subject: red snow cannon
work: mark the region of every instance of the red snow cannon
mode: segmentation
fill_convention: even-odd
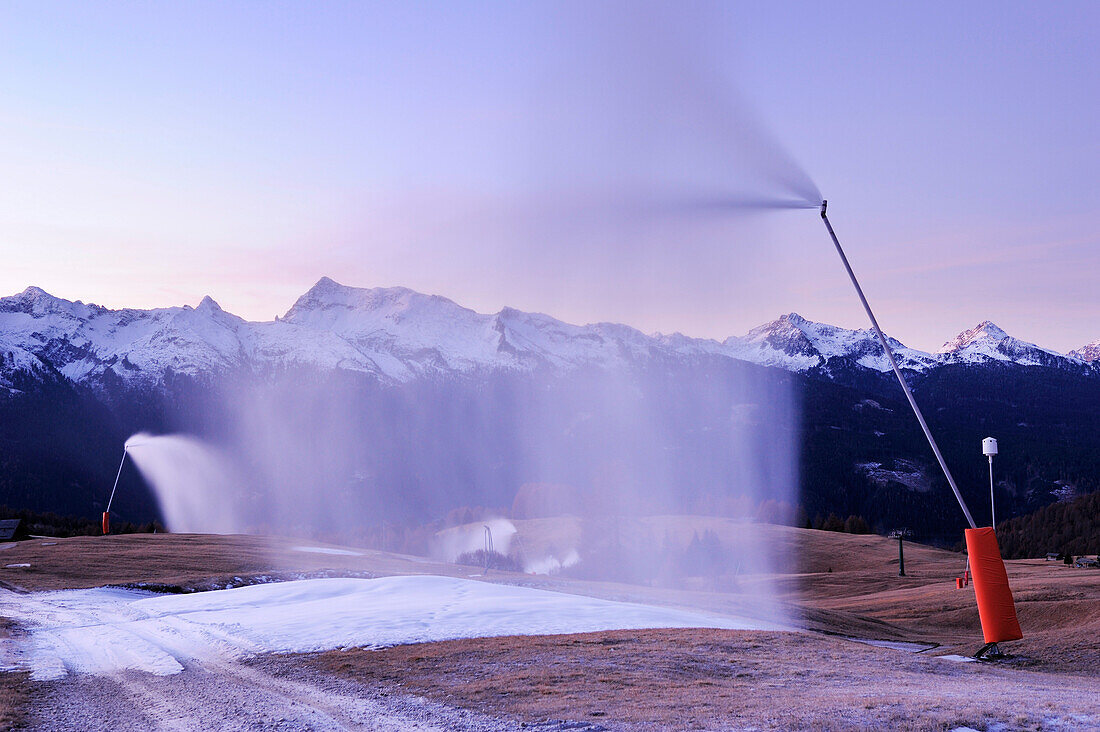
[[[1000,554],[993,527],[965,529],[965,536],[984,639],[987,644],[1021,639],[1023,635],[1019,625],[1004,563]]]

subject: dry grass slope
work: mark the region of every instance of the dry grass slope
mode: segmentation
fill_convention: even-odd
[[[307,657],[304,662],[321,673],[334,673],[370,685],[397,687],[447,703],[533,723],[545,719],[613,720],[612,728],[625,730],[762,728],[771,729],[950,729],[961,725],[982,728],[997,721],[1012,729],[1045,727],[1060,719],[1072,730],[1100,724],[1100,708],[1089,681],[973,664],[966,664],[874,647],[822,635],[688,629],[682,630],[621,631],[563,636],[459,640],[370,651],[336,651]]]
[[[1007,562],[1026,639],[1005,646],[1016,658],[996,666],[954,663],[929,657],[948,652],[973,653],[981,639],[972,588],[956,590],[953,578],[964,570],[964,555],[907,543],[905,577],[897,576],[897,543],[889,539],[769,526],[722,526],[707,518],[707,525],[739,533],[739,538],[797,557],[797,565],[775,578],[785,603],[800,614],[810,634],[688,630],[621,632],[539,638],[479,639],[369,651],[351,651],[268,659],[257,663],[338,674],[370,685],[397,686],[453,704],[529,721],[551,717],[611,721],[623,729],[704,728],[750,725],[774,729],[883,727],[929,729],[1000,722],[1010,727],[1100,728],[1094,686],[1100,671],[1100,573],[1037,560]],[[310,542],[247,536],[130,535],[22,542],[0,552],[0,582],[19,591],[143,582],[200,587],[259,574],[329,571],[372,575],[427,574],[470,576],[478,571],[419,558],[358,549],[355,555],[306,553],[294,548]],[[595,596],[735,614],[752,614],[752,599],[736,593],[650,587],[494,572],[488,580]],[[918,655],[854,643],[839,636],[940,643],[937,649]],[[21,676],[3,674],[0,714],[18,715],[27,688]],[[559,530],[545,520],[533,525],[539,541],[553,541]],[[679,516],[664,523],[691,526],[691,519]],[[7,564],[30,564],[30,568],[3,568]]]
[[[17,728],[24,719],[29,688],[27,673],[0,673],[0,730],[7,730]],[[6,639],[11,636],[12,626],[10,621],[5,618],[0,618],[0,638]]]

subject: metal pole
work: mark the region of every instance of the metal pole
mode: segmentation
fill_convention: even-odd
[[[991,509],[991,526],[995,529],[996,524],[995,519],[994,489],[993,472],[992,466],[993,460],[993,455],[988,456],[989,467],[990,487]]]
[[[490,567],[490,557],[494,550],[492,536],[490,527],[488,525],[484,525],[485,551],[485,559],[484,574],[487,575]]]
[[[872,311],[826,214],[827,201],[822,201],[820,213],[822,218],[845,268],[891,366],[949,484],[971,528],[977,528],[974,520],[937,445],[925,420],[897,364],[893,353]]]
[[[127,455],[127,451],[124,447],[124,452],[110,496],[106,511],[109,513],[113,499],[125,461]]]
[[[903,536],[899,534],[898,538],[899,544],[899,576],[905,576],[904,562],[903,541]]]

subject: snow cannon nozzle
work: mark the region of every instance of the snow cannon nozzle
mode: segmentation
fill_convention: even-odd
[[[820,212],[822,219],[826,218],[827,204],[827,200],[823,199],[821,205]]]

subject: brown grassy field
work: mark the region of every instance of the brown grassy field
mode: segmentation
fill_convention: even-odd
[[[753,543],[780,547],[785,555],[799,558],[792,572],[769,578],[780,590],[782,599],[808,630],[856,637],[934,643],[951,652],[973,652],[982,642],[972,588],[956,590],[953,578],[963,572],[964,555],[911,543],[906,544],[906,577],[897,576],[897,542],[880,537],[755,525],[750,536],[739,526],[738,535]],[[24,541],[0,552],[0,583],[30,591],[143,582],[185,587],[207,588],[259,575],[305,573],[323,571],[379,576],[393,574],[441,574],[453,576],[480,576],[479,569],[358,548],[356,556],[296,551],[299,546],[325,546],[303,541],[268,536],[134,535]],[[1017,560],[1006,562],[1026,639],[1005,646],[1005,650],[1017,656],[1016,663],[1043,670],[1090,675],[1100,673],[1100,571],[1075,569],[1043,560]],[[751,598],[739,593],[649,587],[492,571],[488,580],[608,598],[751,616],[756,612]],[[9,564],[30,564],[28,568],[5,568]],[[752,589],[750,577],[741,587]]]
[[[142,582],[185,587],[205,587],[235,578],[275,573],[312,572],[324,569],[373,572],[380,575],[420,573],[455,574],[465,569],[417,558],[360,549],[350,549],[359,555],[334,555],[295,551],[296,546],[326,547],[311,541],[240,535],[129,534],[101,537],[76,537],[64,539],[31,539],[0,552],[0,582],[29,590],[69,589]],[[28,568],[5,568],[10,564],[30,564]]]
[[[930,730],[997,719],[1012,728],[1039,728],[1072,712],[1100,725],[1093,688],[1100,673],[1100,573],[1037,560],[1007,562],[1025,639],[1003,646],[1013,657],[996,665],[956,663],[931,657],[947,653],[971,654],[982,643],[972,588],[956,590],[953,578],[963,571],[964,555],[913,544],[906,544],[906,578],[897,576],[897,543],[877,536],[858,536],[771,526],[737,527],[738,536],[756,545],[779,547],[798,564],[773,578],[783,601],[811,632],[800,634],[721,631],[659,631],[457,641],[376,651],[337,651],[309,656],[257,660],[290,674],[322,671],[412,691],[449,703],[530,721],[551,717],[612,720],[628,729],[752,724],[767,728],[810,728],[879,726]],[[129,535],[26,541],[0,551],[0,583],[19,592],[141,582],[205,589],[264,575],[326,572],[378,576],[392,574],[480,575],[478,569],[356,548],[357,555],[308,553],[295,549],[313,542],[249,536]],[[750,597],[738,593],[650,587],[493,571],[486,580],[623,600],[750,616],[757,612]],[[16,714],[26,686],[21,677],[4,673],[0,713]],[[839,636],[938,644],[922,654],[872,647]],[[543,522],[538,530],[552,538],[552,527]],[[761,578],[745,577],[742,590]],[[688,519],[669,517],[667,524],[684,523]]]
[[[594,720],[625,730],[762,728],[771,729],[951,729],[962,725],[982,729],[998,721],[1010,729],[1083,728],[1100,723],[1100,709],[1090,680],[1045,673],[1030,673],[978,663],[963,663],[885,649],[818,634],[678,629],[641,631],[618,631],[565,636],[477,639],[404,646],[376,651],[336,651],[284,661],[371,684],[397,687],[435,700],[534,723],[548,719]],[[284,662],[277,657],[265,661],[269,668]]]
[[[936,653],[972,653],[981,642],[981,631],[972,587],[956,589],[953,578],[963,572],[965,556],[912,544],[906,544],[906,577],[897,577],[896,543],[876,536],[833,535],[808,539],[808,571],[799,576],[801,603],[807,609],[808,627],[815,627],[816,612],[825,612],[817,629],[831,631],[831,618],[853,615],[868,621],[880,621],[901,632],[902,639],[941,644]],[[1077,569],[1046,560],[1016,560],[1005,562],[1025,639],[1003,645],[1002,649],[1016,657],[1008,662],[1019,667],[1097,677],[1100,673],[1100,571]],[[835,565],[832,573],[819,571],[824,564]],[[883,561],[889,561],[890,572],[883,572]]]

